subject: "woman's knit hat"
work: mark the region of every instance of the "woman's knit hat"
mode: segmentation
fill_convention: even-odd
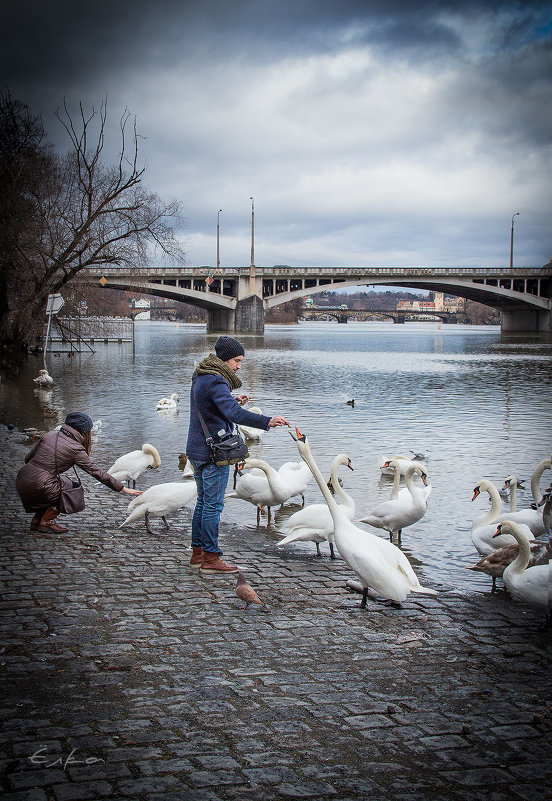
[[[245,355],[244,349],[240,342],[234,338],[227,336],[220,336],[215,343],[215,353],[217,357],[223,361],[227,361],[232,358]]]
[[[89,432],[93,426],[93,420],[89,415],[79,412],[68,413],[65,419],[65,424],[69,426],[83,434]]]

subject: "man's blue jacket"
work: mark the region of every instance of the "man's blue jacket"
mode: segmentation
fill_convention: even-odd
[[[211,460],[211,453],[206,441],[204,432],[197,413],[198,406],[213,440],[218,441],[217,432],[223,429],[231,434],[235,423],[267,430],[270,417],[254,413],[242,408],[231,393],[229,383],[220,375],[210,374],[194,375],[190,396],[190,422],[186,450],[186,456],[197,463],[205,463]]]

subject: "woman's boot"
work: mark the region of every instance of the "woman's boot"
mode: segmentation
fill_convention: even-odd
[[[41,508],[41,510],[35,513],[30,523],[30,531],[39,531],[39,526],[45,510]]]
[[[55,533],[64,533],[68,531],[68,528],[60,525],[55,522],[55,518],[59,515],[59,509],[55,506],[51,506],[46,509],[39,524],[39,532],[46,533],[50,532]]]

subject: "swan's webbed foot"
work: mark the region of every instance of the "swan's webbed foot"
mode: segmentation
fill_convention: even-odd
[[[301,493],[302,502],[301,506],[304,507],[305,503],[305,499],[304,494]]]
[[[496,587],[496,579],[493,575],[492,578],[492,586],[491,591],[492,593],[496,592],[497,588]]]
[[[394,600],[381,595],[378,595],[373,599],[377,602],[385,606],[391,607],[399,609],[402,608],[401,603]]]
[[[257,526],[261,525],[260,524],[260,517],[262,509],[262,507],[257,507]]]
[[[162,519],[165,526],[168,530],[170,527],[170,526],[166,519],[165,515],[162,515]]]
[[[335,551],[333,543],[329,543],[330,554],[330,558],[333,559],[335,559]]]
[[[321,554],[319,544],[317,541],[315,544],[316,546],[317,556],[319,556],[320,558]]]
[[[361,601],[360,608],[363,609],[366,607],[368,593],[368,589],[369,588],[365,587],[362,592],[362,597]]]
[[[133,478],[133,489],[137,488],[136,487],[136,482]]]

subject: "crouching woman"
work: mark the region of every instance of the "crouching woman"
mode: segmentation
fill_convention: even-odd
[[[126,488],[121,482],[97,466],[90,458],[91,446],[91,431],[93,424],[91,417],[81,411],[68,414],[61,428],[45,433],[24,459],[26,464],[19,470],[16,479],[16,488],[26,512],[34,513],[30,526],[31,531],[62,533],[68,531],[67,527],[58,524],[55,519],[60,513],[59,504],[63,481],[69,481],[68,477],[58,475],[76,465],[111,489],[129,495],[141,495],[141,491]]]

